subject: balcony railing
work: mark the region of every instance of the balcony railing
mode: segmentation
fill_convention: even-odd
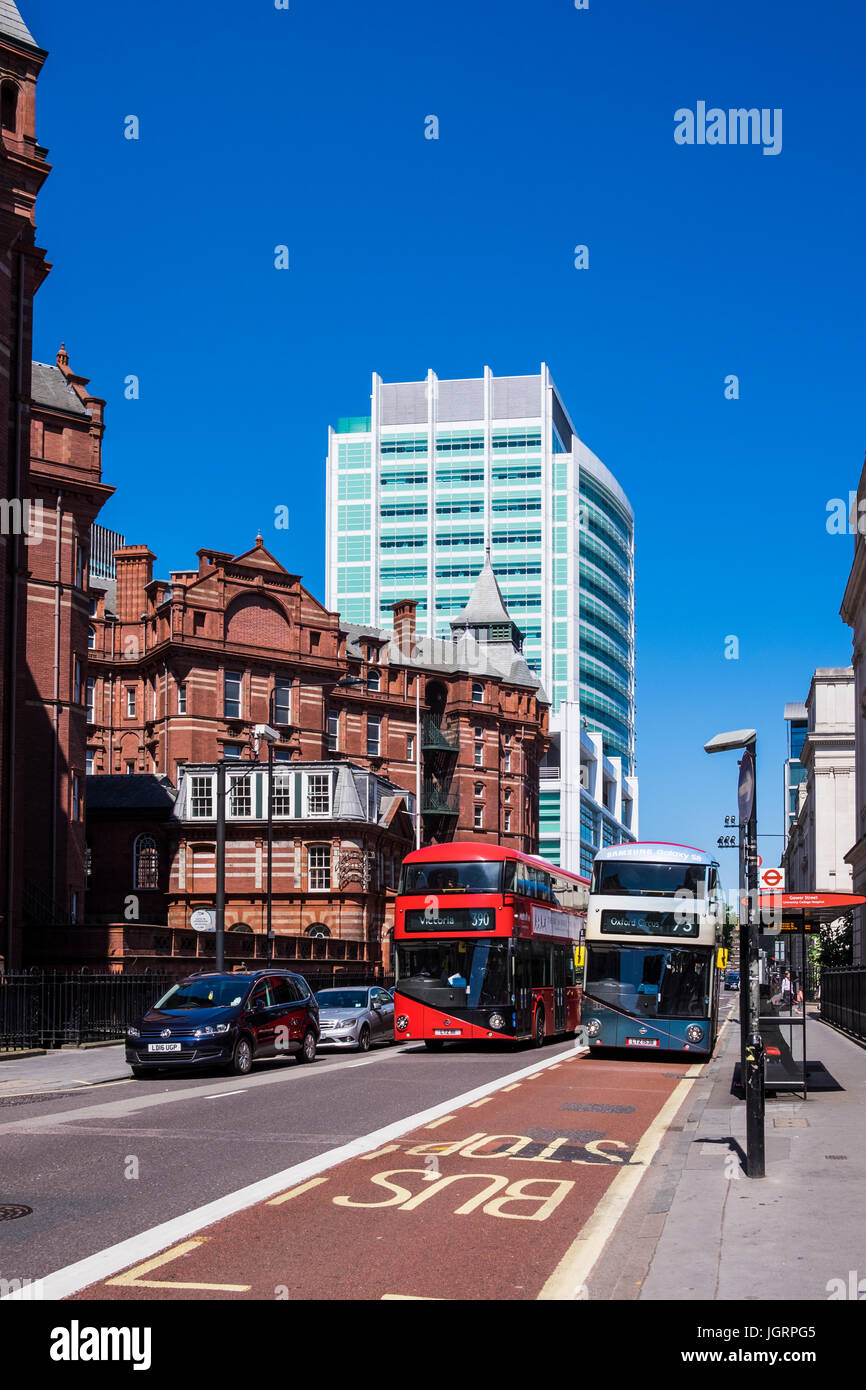
[[[430,716],[425,716],[422,721],[422,729],[421,746],[423,752],[456,753],[459,748],[459,737],[456,731],[442,727]]]
[[[421,812],[425,816],[450,816],[457,817],[459,813],[459,802],[456,793],[443,790],[437,783],[429,780],[423,783]]]

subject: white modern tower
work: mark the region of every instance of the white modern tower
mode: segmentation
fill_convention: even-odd
[[[418,631],[430,635],[450,634],[450,621],[465,605],[488,552],[509,613],[525,636],[524,655],[551,697],[553,746],[541,782],[541,854],[568,867],[586,872],[598,847],[637,835],[637,782],[634,772],[634,516],[627,498],[613,475],[580,440],[545,365],[537,376],[495,377],[488,367],[480,378],[442,381],[431,371],[421,382],[386,383],[373,374],[370,415],[344,418],[330,431],[327,474],[327,604],[353,623],[390,627],[394,601],[416,599]]]

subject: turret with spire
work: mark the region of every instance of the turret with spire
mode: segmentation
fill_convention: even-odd
[[[449,622],[455,638],[464,633],[471,633],[479,645],[512,645],[517,653],[523,650],[523,634],[509,614],[491,563],[489,544],[485,553],[485,560],[466,605]]]

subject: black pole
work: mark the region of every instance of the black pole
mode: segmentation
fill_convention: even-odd
[[[215,967],[218,973],[224,972],[225,891],[226,806],[226,777],[224,760],[217,762],[217,793],[216,872],[215,931],[216,962]]]
[[[760,1009],[759,958],[760,904],[757,841],[757,774],[755,741],[750,749],[753,761],[754,790],[751,811],[747,826],[747,845],[749,905],[748,952],[748,989],[744,1000],[746,1020],[745,1074],[747,1136],[747,1168],[749,1178],[765,1177],[765,1081],[763,1041],[758,1029]]]

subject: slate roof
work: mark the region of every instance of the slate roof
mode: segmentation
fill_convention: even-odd
[[[32,367],[32,398],[35,403],[68,413],[87,418],[88,413],[75,391],[68,385],[59,367],[33,362]]]
[[[19,12],[17,5],[11,0],[0,0],[0,34],[25,43],[33,47],[39,47],[27,28]]]
[[[103,775],[89,775],[86,779],[86,811],[163,810],[170,813],[178,793],[166,775],[160,774],[107,774]]]
[[[468,601],[464,608],[457,613],[451,621],[454,625],[471,624],[479,625],[498,624],[510,624],[512,620],[505,606],[504,600],[489,558],[486,557],[484,565],[476,581]]]

